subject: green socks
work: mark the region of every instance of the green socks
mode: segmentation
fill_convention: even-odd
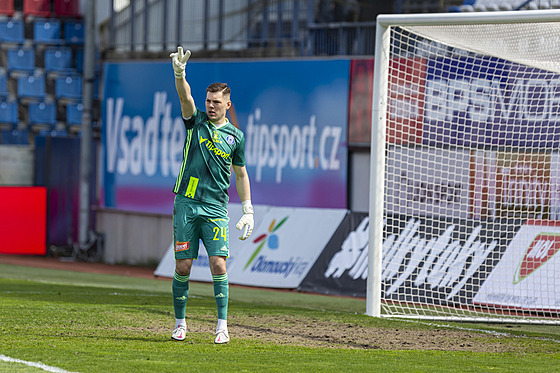
[[[218,319],[227,320],[227,313],[229,294],[229,288],[228,277],[227,273],[220,275],[212,275],[214,291],[217,308],[218,315]]]
[[[186,307],[189,290],[189,275],[180,275],[175,271],[172,283],[173,305],[174,306],[175,318],[178,319],[185,319]],[[226,276],[226,284],[227,282],[227,274]]]
[[[172,283],[173,304],[176,319],[185,319],[186,307],[189,290],[189,275],[183,276],[175,272]],[[227,273],[222,275],[212,275],[214,289],[214,293],[217,307],[218,319],[227,320],[227,312],[229,296],[229,286],[228,277]]]

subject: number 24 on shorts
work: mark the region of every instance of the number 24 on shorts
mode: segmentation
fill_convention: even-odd
[[[220,236],[225,242],[227,239],[227,227],[215,227],[213,228],[214,236],[213,240],[215,241],[219,241],[220,240]]]

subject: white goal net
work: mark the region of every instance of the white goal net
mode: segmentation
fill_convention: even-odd
[[[439,319],[560,323],[560,150],[560,11],[546,11],[378,16],[374,80],[370,201],[370,234],[367,313],[374,316],[394,316]]]

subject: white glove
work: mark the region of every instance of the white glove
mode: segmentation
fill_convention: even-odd
[[[247,239],[251,234],[253,229],[254,223],[254,212],[253,207],[250,200],[242,201],[242,206],[243,214],[242,216],[236,225],[237,230],[244,230],[240,238],[242,240]]]
[[[179,46],[177,53],[171,53],[170,56],[172,59],[172,64],[174,72],[176,78],[185,78],[185,72],[186,64],[191,55],[190,49],[184,53],[183,48]]]

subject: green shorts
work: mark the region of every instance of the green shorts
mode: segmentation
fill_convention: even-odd
[[[198,259],[199,241],[201,240],[209,256],[220,256],[229,257],[229,235],[228,226],[229,220],[227,207],[206,204],[177,194],[174,201],[173,216],[173,231],[174,253],[175,259]]]

